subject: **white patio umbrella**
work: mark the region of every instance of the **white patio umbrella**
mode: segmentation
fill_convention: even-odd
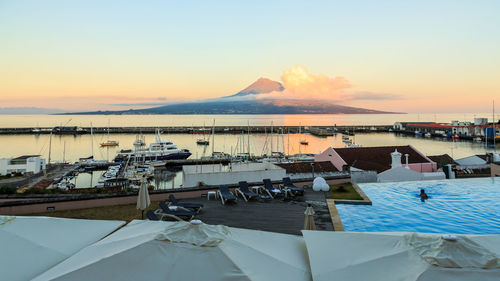
[[[86,248],[33,280],[89,280],[89,275],[94,280],[193,280],[311,280],[305,245],[301,237],[260,231],[232,228],[221,226],[207,225],[200,222],[174,222],[134,220],[125,227],[102,240]]]
[[[0,280],[29,280],[67,258],[81,249],[97,241],[112,232],[125,223],[122,221],[111,221],[68,219],[44,217],[28,217],[0,216]]]
[[[500,235],[475,236],[460,235],[460,236],[433,234],[397,233],[362,233],[303,231],[309,255],[313,280],[355,280],[412,281],[416,280],[423,281],[462,281],[467,280],[474,281],[479,280],[486,281],[500,280]]]
[[[137,203],[136,208],[141,210],[142,212],[142,218],[144,218],[144,211],[151,203],[149,195],[147,183],[147,179],[143,176],[138,194]]]

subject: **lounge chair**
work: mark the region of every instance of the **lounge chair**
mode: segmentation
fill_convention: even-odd
[[[304,195],[304,189],[296,186],[294,185],[289,177],[285,177],[284,179],[283,177],[283,187],[285,190],[289,190],[293,195]]]
[[[221,199],[223,205],[225,205],[226,202],[236,202],[236,198],[237,199],[234,195],[229,189],[226,185],[221,185],[218,192],[219,196]]]
[[[176,208],[173,208],[169,206],[164,202],[160,202],[159,204],[160,210],[161,211],[155,214],[163,217],[171,218],[177,220],[181,221],[185,219],[189,221],[190,220],[194,218],[195,214],[195,213],[179,206],[172,206]]]
[[[179,206],[187,209],[191,209],[196,212],[198,212],[202,209],[204,205],[202,204],[193,203],[185,202],[179,202],[172,193],[170,196],[169,194],[169,200],[173,206]]]
[[[280,189],[274,187],[270,179],[264,179],[263,181],[264,185],[264,189],[267,193],[267,194],[273,198],[276,196],[282,195],[286,197],[286,192]]]
[[[161,220],[160,217],[156,216],[158,215],[156,214],[151,210],[149,210],[146,212],[146,216],[149,220],[153,221],[157,221]]]
[[[259,197],[259,195],[249,190],[248,183],[245,181],[240,181],[239,184],[239,188],[236,189],[236,192],[240,194],[246,202],[251,199],[258,199]]]

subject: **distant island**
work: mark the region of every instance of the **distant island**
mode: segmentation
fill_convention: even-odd
[[[155,114],[252,114],[395,114],[399,112],[388,112],[333,104],[331,101],[319,100],[293,99],[266,98],[266,94],[283,92],[284,86],[279,82],[265,78],[261,78],[236,94],[219,98],[193,102],[172,103],[157,107],[142,109],[134,109],[118,111],[104,111],[61,113],[65,115],[98,115],[102,114],[113,115],[136,114],[136,115]]]

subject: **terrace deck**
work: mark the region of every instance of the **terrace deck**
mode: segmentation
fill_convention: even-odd
[[[282,199],[275,199],[267,202],[261,201],[254,201],[246,202],[242,199],[238,198],[237,203],[223,205],[219,199],[215,199],[207,200],[206,198],[184,199],[180,202],[185,202],[200,203],[204,204],[204,209],[195,217],[208,224],[220,224],[228,226],[297,235],[301,235],[301,231],[304,223],[304,212],[308,203],[312,203],[315,213],[314,217],[317,230],[328,230],[333,231],[333,226],[328,208],[326,204],[325,194],[322,192],[313,192],[308,190],[303,197],[297,197],[289,202]]]

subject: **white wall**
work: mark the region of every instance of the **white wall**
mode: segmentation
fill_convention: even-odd
[[[233,169],[230,171],[211,166],[219,166],[217,165],[205,165],[202,170],[198,166],[198,172],[196,172],[196,167],[183,166],[183,187],[197,187],[201,181],[205,185],[213,185],[215,186],[225,184],[236,184],[240,181],[255,182],[261,182],[267,178],[271,179],[272,181],[279,180],[286,176],[286,170],[271,163],[252,163],[251,165],[243,164],[233,165]]]
[[[26,159],[26,164],[19,164],[15,165],[9,164],[12,159],[10,158],[4,158],[0,159],[0,175],[5,175],[13,171],[25,173],[38,173],[46,169],[46,163],[45,159],[41,159],[40,157],[31,157]]]
[[[498,164],[492,163],[491,166],[491,176],[494,177],[500,177],[500,164]]]
[[[7,170],[8,162],[11,160],[6,158],[1,158],[0,161],[0,175],[5,175],[7,174]]]
[[[422,178],[422,173],[417,172],[403,167],[399,167],[393,169],[387,170],[377,175],[377,181],[380,182],[388,182],[409,181],[414,181],[421,180]]]
[[[351,168],[350,175],[351,173],[351,181],[357,183],[362,183],[377,182],[377,172],[375,171],[366,171],[355,169],[357,170],[355,170]]]
[[[410,181],[433,180],[437,180],[446,179],[446,175],[442,172],[438,172],[422,173],[418,172],[402,167],[391,169],[383,172],[377,175],[377,182],[391,182]]]

